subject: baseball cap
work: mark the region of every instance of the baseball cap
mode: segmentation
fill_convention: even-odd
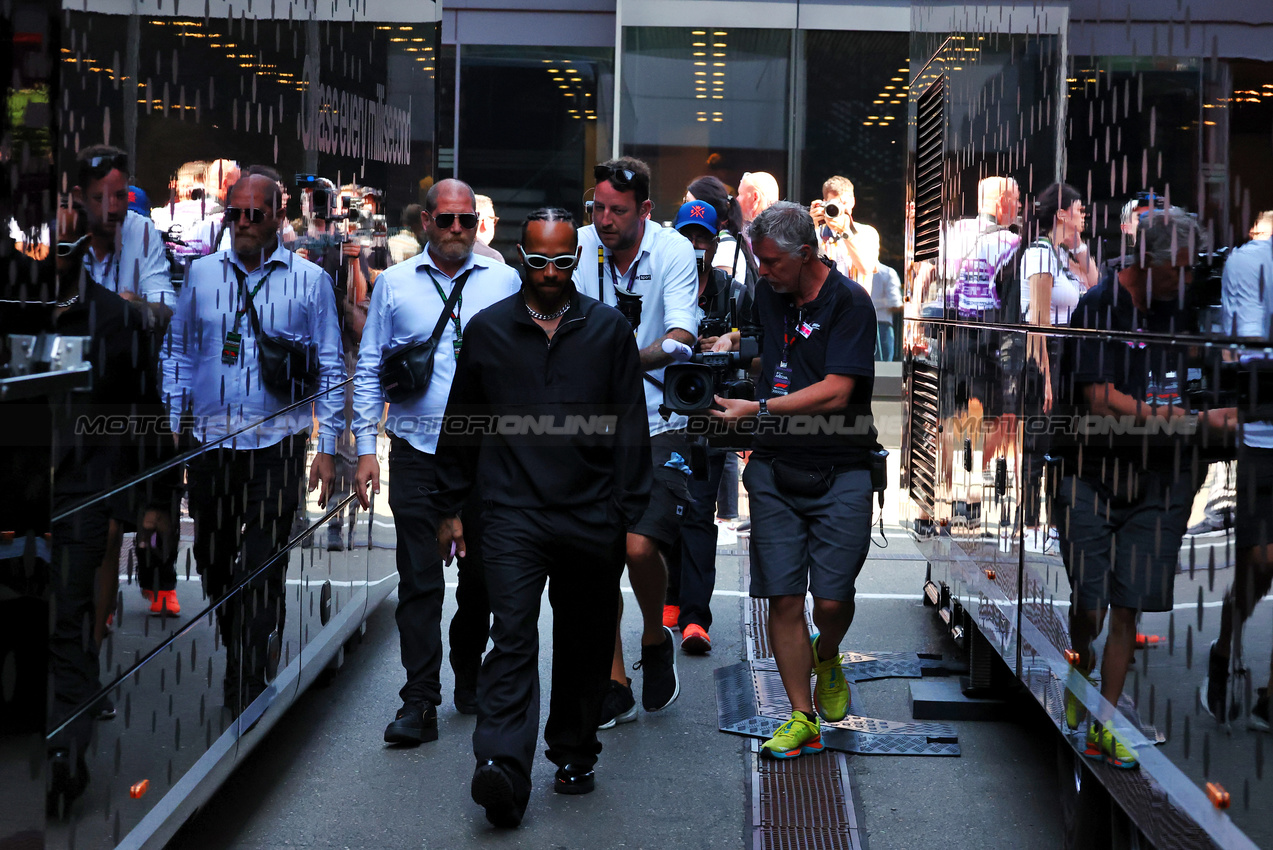
[[[128,209],[149,218],[151,215],[151,211],[148,197],[145,191],[139,187],[135,186],[129,186],[129,204]]]
[[[701,200],[696,200],[683,204],[679,209],[673,227],[679,231],[685,226],[691,224],[701,226],[714,235],[718,232],[716,211],[712,206]]]

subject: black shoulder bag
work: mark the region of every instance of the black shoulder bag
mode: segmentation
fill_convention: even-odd
[[[253,330],[257,340],[258,360],[262,382],[270,391],[295,401],[315,394],[319,387],[319,367],[316,347],[297,341],[264,332],[251,294],[246,285],[246,278],[238,268],[234,267],[244,293]]]
[[[433,372],[436,349],[447,322],[451,317],[454,306],[472,269],[455,281],[452,291],[443,308],[430,338],[420,342],[410,344],[384,357],[379,378],[383,394],[390,403],[400,404],[424,393],[430,383]]]

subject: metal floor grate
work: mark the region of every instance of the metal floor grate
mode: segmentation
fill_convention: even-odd
[[[803,758],[780,762],[760,759],[753,743],[752,760],[755,772],[755,803],[753,810],[754,847],[767,850],[860,850],[862,844],[853,804],[848,767],[843,754],[827,753],[826,758],[814,759]]]

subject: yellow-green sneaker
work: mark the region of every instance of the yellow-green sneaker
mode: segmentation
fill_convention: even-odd
[[[1140,767],[1136,752],[1122,743],[1113,731],[1103,727],[1094,721],[1089,726],[1085,749],[1082,756],[1091,759],[1102,759],[1113,767],[1126,770],[1136,769]]]
[[[1112,729],[1102,729],[1102,750],[1107,764],[1119,769],[1129,770],[1139,768],[1139,763],[1137,753],[1122,743]]]
[[[1077,730],[1086,710],[1080,701],[1067,687],[1064,696],[1064,705],[1065,721],[1069,730]],[[1095,685],[1093,677],[1084,675],[1088,682]]]
[[[761,754],[772,758],[789,759],[805,754],[821,752],[824,748],[820,735],[820,723],[816,716],[809,718],[793,712],[792,718],[778,729],[773,736],[762,745]]]
[[[816,676],[813,698],[816,710],[823,720],[834,722],[842,720],[847,714],[850,701],[850,692],[842,670],[842,655],[838,653],[829,659],[820,660],[818,656],[818,634],[812,637],[812,647],[814,655],[814,666],[813,671]]]

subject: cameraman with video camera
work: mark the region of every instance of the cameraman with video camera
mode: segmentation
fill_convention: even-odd
[[[711,414],[731,426],[755,431],[752,458],[743,476],[751,503],[751,596],[769,599],[769,635],[781,678],[794,715],[762,746],[762,753],[775,759],[822,751],[819,716],[834,723],[848,713],[849,693],[841,668],[840,645],[854,617],[855,580],[865,562],[870,542],[873,491],[883,491],[882,454],[871,418],[876,320],[870,296],[819,256],[815,223],[806,207],[778,201],[756,218],[749,229],[760,274],[754,313],[761,328],[761,365],[755,401],[717,397]],[[804,617],[806,591],[812,592],[814,634],[811,648]],[[732,333],[715,346],[720,351],[735,344],[739,335]],[[811,670],[817,676],[812,700],[809,683]]]
[[[709,631],[711,624],[710,600],[714,589],[717,528],[714,520],[718,493],[730,450],[716,447],[707,447],[705,475],[692,475],[689,481],[690,500],[686,508],[679,542],[670,547],[668,561],[668,589],[663,625],[682,629],[681,649],[689,654],[703,654],[711,650]],[[706,201],[694,200],[680,207],[673,227],[692,243],[696,256],[698,280],[698,307],[700,312],[698,349],[709,352],[720,338],[739,326],[739,316],[750,316],[751,302],[744,285],[733,280],[727,272],[712,266],[719,240],[719,223],[716,210]]]

